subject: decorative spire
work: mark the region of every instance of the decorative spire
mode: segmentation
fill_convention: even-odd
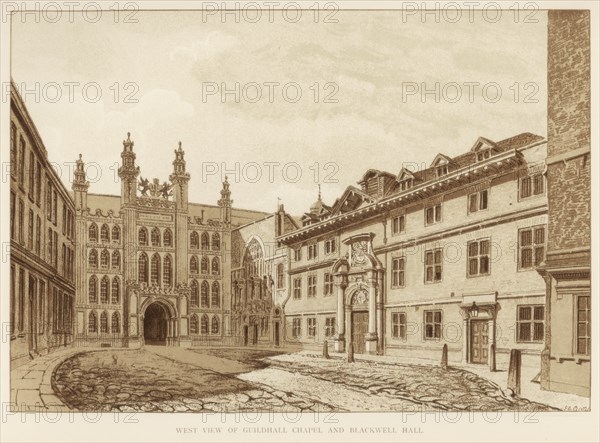
[[[231,207],[232,202],[231,197],[230,185],[228,181],[228,177],[226,174],[225,178],[221,192],[221,198],[218,202],[218,205],[222,207]]]
[[[182,148],[182,143],[180,140],[178,143],[178,149],[174,150],[175,155],[175,159],[173,162],[173,176],[181,176],[186,175],[186,163],[184,158],[185,152]]]
[[[322,201],[321,194],[321,184],[318,184],[318,201]]]
[[[76,190],[85,191],[89,187],[89,183],[86,180],[84,165],[82,158],[82,154],[80,152],[78,160],[76,160],[76,167],[74,173],[73,185],[73,189]]]
[[[127,139],[123,141],[124,151],[128,151],[131,152],[134,145],[134,142],[131,140],[130,135],[131,135],[130,132],[127,132]]]

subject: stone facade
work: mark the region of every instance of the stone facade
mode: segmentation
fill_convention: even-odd
[[[526,133],[496,143],[480,136],[469,152],[452,158],[439,153],[429,168],[419,171],[403,169],[396,174],[369,169],[359,182],[360,188],[351,186],[331,205],[324,204],[320,197],[303,217],[300,229],[277,238],[289,248],[289,299],[285,306],[287,341],[318,349],[326,339],[335,351],[345,351],[352,343],[354,352],[440,359],[443,344],[448,344],[450,360],[493,365],[497,359],[506,361],[512,348],[523,350],[525,364],[538,365],[544,341],[545,282],[535,270],[544,258],[547,239],[547,201],[544,170],[547,144],[542,137]]]
[[[11,363],[13,367],[37,356],[71,344],[73,339],[72,322],[75,295],[74,276],[74,258],[75,242],[73,202],[49,159],[47,151],[18,91],[11,84],[10,149],[10,324]]]
[[[138,347],[145,343],[184,346],[219,343],[230,334],[231,232],[237,226],[262,217],[263,213],[232,208],[231,191],[226,177],[217,206],[188,203],[188,184],[191,176],[186,171],[185,153],[180,143],[176,150],[169,182],[141,178],[133,143],[129,134],[123,142],[122,162],[119,172],[121,183],[121,197],[89,194],[84,162],[78,159],[73,185],[77,239],[76,300],[75,334],[77,346],[117,346]]]
[[[546,305],[546,345],[542,358],[541,388],[590,396],[591,371],[590,367],[591,325],[590,269],[591,259],[591,175],[590,152],[591,126],[590,73],[590,11],[564,10],[549,10],[548,15],[548,156],[547,160],[549,241],[546,261],[540,271],[547,281]]]

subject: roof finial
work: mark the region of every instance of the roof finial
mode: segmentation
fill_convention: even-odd
[[[179,140],[179,148],[181,151],[182,144],[181,140],[180,142]]]
[[[318,200],[321,201],[321,184],[318,184]]]

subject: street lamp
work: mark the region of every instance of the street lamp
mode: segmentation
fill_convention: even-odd
[[[472,317],[478,317],[478,308],[475,301],[474,300],[470,309],[470,313]]]

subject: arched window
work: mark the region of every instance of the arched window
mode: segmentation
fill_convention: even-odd
[[[98,299],[97,289],[98,285],[97,277],[93,274],[90,278],[88,286],[88,299],[90,304],[94,304],[97,303]]]
[[[197,274],[198,274],[199,271],[198,266],[198,260],[196,256],[192,256],[190,259],[190,273]]]
[[[139,229],[138,238],[139,245],[143,246],[147,246],[148,244],[148,233],[146,228],[143,227]]]
[[[172,282],[172,263],[171,256],[167,254],[164,258],[163,269],[163,285],[167,286],[171,286]]]
[[[119,313],[115,311],[112,315],[111,322],[111,332],[115,334],[121,333],[120,332],[120,317]]]
[[[116,304],[120,303],[120,282],[119,278],[115,276],[112,281],[111,304]]]
[[[109,242],[110,240],[110,232],[109,228],[107,224],[103,224],[101,227],[100,233],[100,237],[102,242]]]
[[[201,334],[208,334],[209,332],[209,317],[205,314],[204,314],[201,319]]]
[[[161,259],[159,253],[154,253],[151,259],[151,267],[150,272],[151,284],[160,285]]]
[[[212,249],[215,250],[219,250],[220,248],[220,235],[217,233],[213,233],[212,238]]]
[[[98,240],[98,228],[96,224],[94,223],[93,223],[89,226],[88,231],[88,235],[89,239],[87,239],[91,242],[97,242]]]
[[[204,256],[203,256],[201,260],[201,269],[200,269],[202,274],[208,274],[209,272],[209,261],[208,257]]]
[[[100,288],[100,303],[103,304],[108,304],[109,302],[109,291],[110,281],[108,277],[109,276],[105,276],[101,279]]]
[[[110,255],[107,249],[103,249],[100,256],[100,264],[102,269],[108,269],[110,261]]]
[[[190,333],[193,334],[198,334],[198,326],[199,326],[198,322],[198,318],[196,315],[192,315],[190,319]]]
[[[203,281],[201,287],[201,295],[200,299],[201,303],[201,307],[206,308],[210,307],[209,306],[209,284],[207,281]]]
[[[98,267],[98,255],[97,250],[93,249],[89,251],[88,264],[90,268],[94,269]]]
[[[208,233],[204,232],[203,232],[201,236],[201,249],[206,250],[210,249],[209,248],[209,237]]]
[[[211,333],[214,334],[218,334],[219,332],[219,320],[217,316],[215,316],[217,315],[213,316],[211,324]]]
[[[199,305],[199,286],[197,281],[196,280],[192,280],[191,285],[191,298],[190,303],[192,307],[198,307]]]
[[[212,285],[211,298],[211,307],[216,308],[220,307],[220,289],[219,284],[216,280]]]
[[[163,245],[166,247],[171,247],[172,245],[172,231],[168,228],[164,230],[163,237]]]
[[[88,319],[88,332],[91,333],[96,333],[97,331],[97,317],[95,311],[91,311],[89,314]]]
[[[212,262],[212,267],[211,267],[213,276],[214,275],[216,275],[220,274],[220,263],[218,257],[213,257]]]
[[[121,231],[119,226],[118,225],[114,225],[112,229],[112,241],[118,242],[120,239]]]
[[[100,321],[100,332],[103,333],[107,333],[109,332],[108,319],[108,315],[106,311],[101,312]]]
[[[120,269],[121,264],[121,260],[120,253],[118,250],[114,250],[112,254],[112,268],[115,269]]]
[[[159,229],[157,228],[153,228],[151,232],[151,242],[152,246],[160,246],[161,238],[161,234]]]
[[[147,254],[143,253],[139,255],[138,262],[138,280],[139,282],[148,283],[148,259]]]
[[[198,233],[194,231],[190,234],[190,248],[193,249],[199,249],[199,240]]]
[[[283,288],[284,286],[285,281],[284,272],[284,264],[280,262],[277,266],[277,288]]]

